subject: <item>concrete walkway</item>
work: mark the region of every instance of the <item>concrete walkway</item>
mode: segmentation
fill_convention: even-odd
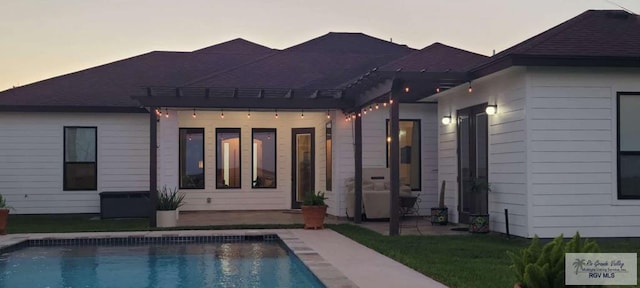
[[[291,233],[296,236],[346,276],[357,285],[364,288],[413,287],[448,287],[381,254],[354,241],[334,231],[325,229],[326,230],[290,230]]]

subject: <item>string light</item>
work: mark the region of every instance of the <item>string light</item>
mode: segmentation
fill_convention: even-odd
[[[275,111],[275,117],[277,120],[279,116],[278,113],[277,108]]]
[[[194,118],[198,117],[196,115],[195,108],[193,109],[193,113],[192,117]]]
[[[367,114],[367,110],[365,109],[363,109],[363,114],[366,115]]]
[[[386,107],[387,105],[387,103],[385,102],[383,102],[383,107]]]
[[[168,118],[169,118],[169,115],[168,110],[169,109],[165,108],[165,117]]]
[[[221,114],[220,115],[221,119],[224,119],[224,111],[225,110],[221,109]]]
[[[327,115],[326,113],[327,119],[330,119],[331,118],[330,113],[330,112],[331,111],[327,110]]]
[[[393,99],[390,99],[389,102],[389,104],[393,104]]]
[[[404,88],[404,92],[407,93],[411,92],[410,91],[410,89],[408,86]]]
[[[251,118],[251,114],[250,111],[251,113],[250,109],[248,111],[247,118]]]
[[[359,113],[358,112],[357,117],[361,117],[362,115],[363,114]]]
[[[375,105],[375,109],[378,110],[379,109],[379,105],[377,102]]]
[[[356,117],[355,113],[354,115],[353,113],[351,116],[352,119],[355,119]]]
[[[469,81],[468,88],[468,93],[472,93],[473,91],[473,89]]]
[[[437,87],[436,89],[436,93],[440,93],[441,89],[440,91],[440,87]]]
[[[304,117],[304,111],[302,108],[301,113],[301,119],[305,118]]]

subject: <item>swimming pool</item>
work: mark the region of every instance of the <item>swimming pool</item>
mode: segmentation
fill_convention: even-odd
[[[43,242],[31,243],[22,248],[0,254],[0,287],[325,287],[296,256],[291,253],[279,240],[263,241],[210,242],[191,238],[151,241],[147,240],[134,242],[128,240],[109,243],[98,242],[94,245],[90,245],[94,239],[85,239],[81,243],[77,241],[47,243]]]

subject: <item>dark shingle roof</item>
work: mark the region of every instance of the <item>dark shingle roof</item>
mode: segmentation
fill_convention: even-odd
[[[202,49],[197,52],[152,52],[61,76],[56,77],[0,92],[0,105],[23,106],[58,106],[79,107],[83,106],[98,107],[137,107],[139,103],[129,97],[142,87],[151,85],[166,86],[177,86],[193,79],[218,72],[262,58],[274,52],[274,50],[243,40],[234,40]],[[240,47],[240,53],[233,53],[233,49]]]
[[[450,71],[457,72],[463,72],[483,61],[489,57],[446,45],[437,42],[422,49],[383,66],[378,70],[385,71],[395,71],[399,69],[403,71],[415,71],[442,72]]]
[[[513,65],[547,65],[570,66],[640,66],[640,16],[621,10],[588,10],[581,14],[495,55],[471,70],[477,77],[500,70]]]
[[[406,46],[393,43],[359,33],[329,33],[325,35],[294,46],[250,64],[235,68],[228,72],[189,83],[188,86],[201,87],[234,87],[257,88],[286,88],[323,89],[338,88],[346,82],[369,71],[416,50]]]

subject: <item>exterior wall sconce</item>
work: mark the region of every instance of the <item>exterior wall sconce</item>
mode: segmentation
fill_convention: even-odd
[[[443,116],[441,120],[442,124],[447,125],[451,123],[451,115],[446,115],[448,116]]]
[[[486,114],[489,115],[493,115],[497,113],[497,105],[493,104],[495,105],[487,105],[486,109],[485,110]]]

